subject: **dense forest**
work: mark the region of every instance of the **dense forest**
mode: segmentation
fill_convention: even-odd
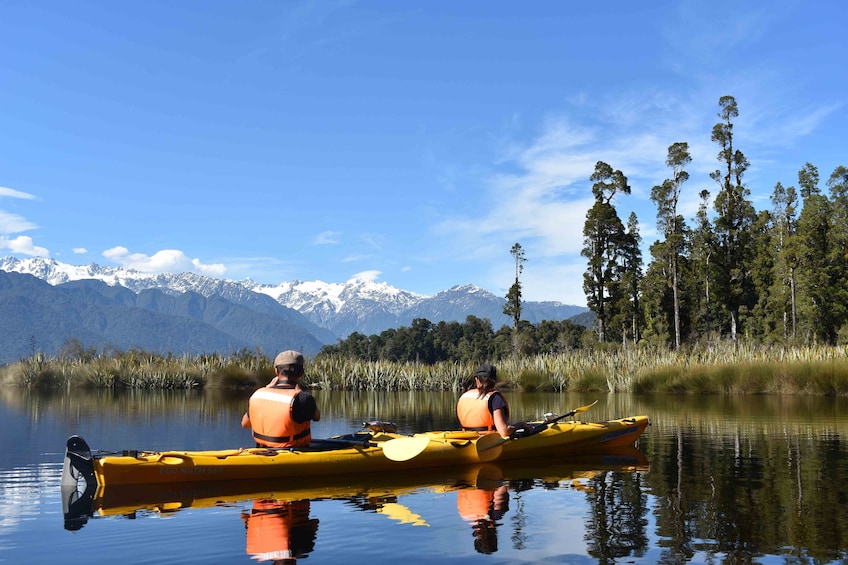
[[[468,316],[465,322],[443,322],[433,323],[425,319],[415,319],[411,326],[388,330],[369,336],[355,332],[337,344],[324,346],[320,355],[340,355],[365,361],[419,362],[429,364],[446,361],[460,361],[475,362],[491,359],[501,359],[513,354],[513,329],[506,325],[495,331],[489,319]],[[555,354],[568,352],[581,347],[586,327],[568,320],[560,321],[543,321],[537,324],[521,321],[519,325],[519,346],[522,355]]]
[[[509,290],[504,311],[515,323],[495,331],[487,320],[469,317],[464,324],[415,320],[411,327],[387,331],[369,337],[355,333],[339,343],[322,348],[324,354],[339,353],[364,360],[421,361],[490,359],[601,347],[655,347],[679,350],[727,341],[761,345],[808,346],[848,344],[848,168],[839,165],[829,176],[822,189],[819,170],[808,161],[798,172],[797,187],[777,180],[770,195],[771,209],[756,211],[744,176],[751,163],[734,143],[734,119],[739,116],[737,101],[730,95],[719,99],[718,121],[712,128],[711,139],[717,146],[717,168],[710,175],[716,184],[714,197],[707,189],[699,191],[700,205],[696,216],[687,222],[678,209],[689,175],[686,169],[692,162],[687,141],[671,143],[666,160],[670,175],[652,188],[651,199],[657,210],[655,221],[660,238],[650,246],[648,261],[642,256],[638,217],[632,213],[624,224],[613,202],[631,193],[625,173],[600,160],[590,178],[595,202],[586,214],[582,255],[588,260],[582,287],[594,319],[590,331],[572,322],[521,322],[521,275],[526,258],[518,242],[510,251],[516,261],[515,283]]]

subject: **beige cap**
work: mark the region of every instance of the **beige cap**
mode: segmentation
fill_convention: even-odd
[[[288,350],[282,352],[277,355],[274,361],[274,365],[275,367],[283,365],[304,365],[304,359],[303,355],[296,351],[292,350]]]

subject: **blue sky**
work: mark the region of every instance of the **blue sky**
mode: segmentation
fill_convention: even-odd
[[[592,201],[590,176],[597,161],[605,161],[628,176],[633,193],[614,202],[623,221],[635,210],[646,249],[656,234],[656,211],[649,199],[651,188],[671,175],[664,162],[669,144],[686,141],[693,158],[682,198],[685,217],[694,217],[700,189],[717,190],[708,173],[718,168],[718,146],[709,140],[723,94],[736,97],[735,143],[752,164],[745,178],[757,210],[769,208],[774,184],[796,185],[798,171],[807,161],[819,167],[823,185],[837,165],[847,165],[848,43],[844,29],[848,5],[840,1],[687,2],[341,1],[13,1],[0,2],[0,255],[51,257],[67,263],[124,266],[150,272],[192,272],[272,284],[293,280],[342,282],[358,276],[427,295],[470,282],[503,296],[515,278],[511,246],[520,242],[527,257],[522,280],[524,298],[584,305],[582,227]]]

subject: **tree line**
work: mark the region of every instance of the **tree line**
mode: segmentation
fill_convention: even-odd
[[[717,168],[709,175],[716,184],[714,198],[708,189],[700,189],[698,213],[687,221],[678,208],[690,174],[686,170],[692,161],[687,141],[671,143],[665,161],[670,175],[652,188],[650,197],[656,208],[656,225],[660,238],[650,246],[648,262],[642,256],[638,217],[632,212],[624,223],[613,203],[631,192],[625,173],[600,160],[590,178],[594,202],[584,220],[582,256],[588,261],[582,284],[594,321],[591,335],[583,335],[581,326],[567,322],[532,324],[521,320],[522,271],[527,260],[519,242],[509,250],[515,260],[515,281],[508,291],[504,311],[514,322],[494,332],[489,321],[469,316],[465,323],[415,320],[411,327],[390,330],[368,337],[355,333],[342,342],[321,349],[326,353],[342,353],[362,359],[433,362],[447,360],[493,359],[611,344],[680,348],[715,344],[722,339],[737,343],[742,336],[751,343],[815,346],[848,343],[848,168],[839,165],[826,180],[827,192],[822,190],[818,168],[808,162],[798,171],[797,186],[776,182],[770,197],[771,209],[756,211],[744,176],[751,164],[734,142],[734,121],[740,113],[734,96],[721,96],[717,122],[712,129],[710,140],[717,144]]]
[[[734,119],[740,114],[734,97],[724,95],[719,101],[719,121],[712,129],[711,140],[718,145],[718,168],[709,175],[718,185],[710,214],[710,191],[701,189],[699,210],[689,224],[677,210],[691,160],[686,141],[670,145],[666,161],[671,175],[652,188],[651,199],[656,205],[659,238],[650,248],[650,261],[643,265],[637,219],[632,213],[625,228],[612,203],[614,195],[630,193],[625,174],[599,161],[592,176],[595,203],[585,217],[583,254],[589,262],[583,281],[588,305],[596,317],[595,331],[599,342],[652,343],[676,347],[727,339],[736,342],[742,337],[760,344],[829,345],[848,342],[848,169],[839,165],[826,182],[830,194],[822,192],[818,168],[808,162],[798,172],[798,188],[777,182],[770,197],[772,208],[756,212],[743,176],[751,164],[734,142]]]
[[[581,347],[587,327],[567,320],[559,321],[542,321],[536,325],[521,319],[518,332],[505,325],[495,331],[489,319],[469,315],[464,322],[451,321],[434,323],[422,318],[413,320],[410,326],[384,330],[380,333],[369,336],[356,332],[335,344],[323,346],[320,355],[336,355],[368,361],[384,360],[404,363],[473,362],[504,358],[512,355],[515,347],[515,335],[519,335],[518,346],[522,355],[553,354],[567,352]]]

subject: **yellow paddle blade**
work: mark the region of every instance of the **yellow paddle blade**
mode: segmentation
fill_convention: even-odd
[[[430,443],[429,439],[425,437],[403,437],[386,441],[380,444],[386,457],[391,460],[396,461],[406,461],[415,457],[424,451]]]
[[[425,526],[429,527],[429,524],[419,515],[413,512],[407,507],[398,503],[386,503],[377,509],[377,512],[385,515],[389,518],[404,524],[408,523],[414,526]]]
[[[492,461],[498,457],[501,453],[503,444],[510,440],[508,438],[504,438],[496,433],[482,435],[476,442],[475,445],[478,457],[481,462],[487,462]]]
[[[572,415],[576,415],[586,411],[588,410],[597,404],[598,400],[595,400],[594,402],[589,405],[584,406],[576,409],[574,410],[573,411]]]

